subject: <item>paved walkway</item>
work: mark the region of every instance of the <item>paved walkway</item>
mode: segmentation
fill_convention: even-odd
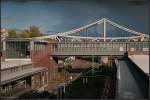
[[[42,68],[38,67],[36,68],[32,68],[21,70],[23,71],[14,72],[10,74],[1,75],[1,84],[3,84],[13,81],[23,78],[27,76],[33,75],[37,73],[39,73],[46,70],[45,68],[41,67]]]
[[[133,99],[131,98],[136,99],[138,99],[143,98],[142,94],[134,78],[133,77],[133,76],[128,67],[125,61],[119,60],[118,63],[118,97],[116,98],[123,99]]]

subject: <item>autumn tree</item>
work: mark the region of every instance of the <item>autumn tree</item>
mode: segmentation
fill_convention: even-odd
[[[32,26],[28,29],[21,31],[17,37],[17,35],[15,30],[9,30],[8,33],[8,37],[11,38],[17,38],[15,37],[24,38],[30,38],[42,36],[42,34],[37,26],[34,25]]]
[[[16,31],[12,29],[10,30],[8,30],[8,38],[16,38],[17,36]]]
[[[33,37],[37,37],[42,36],[42,34],[39,29],[38,27],[33,25],[34,26],[31,26],[29,30],[30,32],[30,37],[32,38]]]
[[[30,32],[27,30],[25,30],[21,32],[20,35],[21,38],[30,38]]]

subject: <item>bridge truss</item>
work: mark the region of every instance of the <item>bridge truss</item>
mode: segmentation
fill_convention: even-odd
[[[90,24],[73,30],[65,32],[58,33],[54,35],[43,36],[41,37],[36,37],[36,39],[52,39],[60,41],[65,41],[63,40],[69,39],[70,41],[74,41],[91,40],[95,40],[99,41],[103,40],[104,42],[108,40],[112,41],[115,40],[127,40],[144,39],[149,39],[149,36],[150,35],[139,32],[135,31],[120,25],[112,21],[105,18],[103,18],[99,20]],[[113,35],[114,36],[109,36],[113,33],[109,31],[111,30],[106,30],[108,29],[107,25],[110,25],[116,28],[116,30],[119,30],[120,31],[118,36],[117,37],[115,32]],[[96,33],[97,33],[100,35],[95,37],[94,37],[91,35]],[[96,30],[96,31],[91,32],[92,28]],[[103,31],[101,32],[97,29],[102,29]],[[102,28],[97,27],[99,26],[102,26]],[[120,35],[121,33],[122,35],[122,36]],[[101,34],[99,34],[100,32]],[[81,36],[82,35],[84,36]]]

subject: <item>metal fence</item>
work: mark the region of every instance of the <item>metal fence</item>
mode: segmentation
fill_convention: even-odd
[[[99,55],[104,54],[121,55],[128,51],[149,51],[149,47],[148,42],[65,42],[61,43],[57,42],[58,43],[52,43],[50,44],[51,52],[52,55],[93,55],[91,54],[95,55]]]

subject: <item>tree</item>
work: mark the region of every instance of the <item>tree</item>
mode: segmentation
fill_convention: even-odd
[[[64,64],[65,70],[69,70],[73,67],[71,67],[72,65],[75,61],[75,57],[68,57],[67,59],[66,57]]]
[[[27,30],[25,30],[21,32],[20,35],[21,38],[29,38],[30,36],[30,32]]]
[[[16,31],[12,29],[13,30],[8,30],[8,38],[16,38],[17,36]]]
[[[33,37],[37,37],[42,36],[42,34],[39,29],[38,27],[33,25],[32,27],[31,25],[29,32],[30,30],[30,37],[32,38]]]
[[[21,32],[20,31],[19,38],[30,38],[42,36],[42,34],[37,26],[34,25],[32,26],[28,29],[25,30]],[[9,30],[8,33],[8,37],[10,38],[14,38],[18,37],[15,30]]]

